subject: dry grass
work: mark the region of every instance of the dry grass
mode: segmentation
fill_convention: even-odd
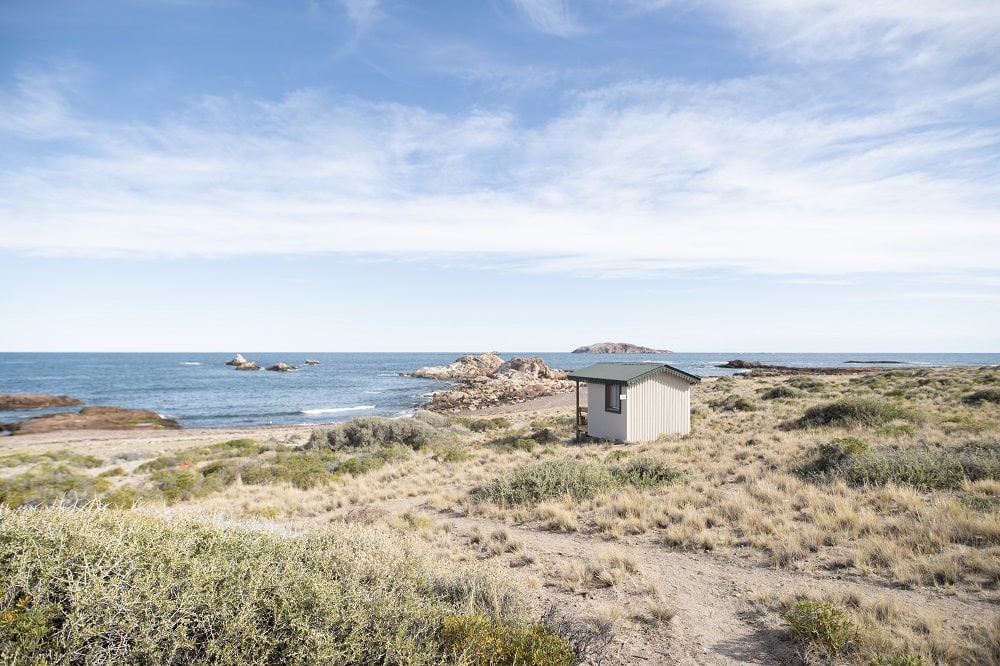
[[[828,581],[832,573],[888,589],[925,587],[991,604],[1000,603],[1000,479],[987,476],[939,489],[894,480],[878,485],[854,484],[834,464],[819,474],[802,471],[837,439],[863,442],[863,456],[915,451],[952,452],[971,445],[996,447],[1000,430],[1000,404],[986,400],[969,403],[964,397],[997,384],[995,370],[970,368],[947,370],[901,370],[863,377],[707,378],[693,391],[694,430],[690,436],[631,446],[572,445],[567,425],[552,425],[561,441],[525,449],[487,445],[491,441],[541,425],[515,413],[494,429],[479,432],[447,422],[447,445],[463,452],[445,461],[440,448],[424,447],[364,473],[336,475],[307,490],[286,482],[256,486],[237,481],[201,497],[173,504],[173,511],[261,519],[298,530],[318,530],[338,522],[385,526],[434,544],[446,558],[484,560],[514,567],[537,588],[554,590],[553,594],[612,593],[624,597],[606,601],[626,608],[625,616],[650,625],[670,624],[678,610],[665,594],[635,589],[644,563],[629,554],[633,546],[702,554]],[[863,639],[864,650],[850,652],[849,660],[862,664],[881,655],[903,653],[909,645],[929,663],[996,663],[1000,631],[989,616],[965,618],[960,626],[914,612],[885,597],[827,600],[845,607]],[[529,503],[475,501],[476,492],[519,470],[570,467],[587,471],[615,469],[637,459],[659,461],[684,475],[663,486],[614,485],[603,472],[580,478],[580,483]],[[864,406],[859,398],[881,405],[896,405],[887,422],[801,420],[829,405]],[[75,471],[94,478],[119,464],[122,472],[99,479],[110,488],[144,488],[145,478],[132,463],[108,460],[106,466]],[[548,558],[526,542],[534,532],[587,545],[561,558]],[[736,405],[741,397],[755,404],[755,412],[713,408],[709,404]],[[148,512],[164,509],[163,499],[143,498],[139,506]],[[331,452],[333,462],[375,452]],[[481,522],[483,528],[449,527],[458,519]],[[619,625],[623,619],[608,609],[603,625]],[[6,480],[30,467],[23,465],[4,471]],[[788,387],[767,400],[761,397],[779,387]],[[278,456],[271,446],[261,459]]]

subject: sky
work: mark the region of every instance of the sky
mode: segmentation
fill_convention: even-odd
[[[685,352],[1000,352],[1000,7],[995,0],[278,0],[3,0],[0,14],[0,351],[567,351],[584,344],[613,340]]]

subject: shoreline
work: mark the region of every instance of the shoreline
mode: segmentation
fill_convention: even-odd
[[[339,423],[304,425],[270,425],[210,428],[151,429],[141,428],[126,430],[60,430],[43,433],[31,433],[0,437],[0,454],[10,454],[23,448],[52,447],[98,446],[107,453],[145,447],[177,448],[209,442],[219,442],[233,439],[250,438],[296,445],[305,444],[315,429],[335,426]],[[453,413],[441,416],[465,417],[488,416],[503,414],[524,414],[526,419],[537,413],[566,409],[567,416],[572,416],[575,405],[575,393],[562,393],[513,404]],[[586,401],[586,389],[581,391],[581,400]],[[414,418],[410,415],[402,418]]]

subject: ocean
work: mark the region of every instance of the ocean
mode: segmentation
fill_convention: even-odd
[[[245,358],[265,367],[282,361],[301,368],[295,372],[239,371],[225,364],[235,353],[0,353],[0,393],[41,393],[72,396],[92,405],[147,409],[177,420],[184,427],[226,428],[271,425],[319,425],[344,421],[360,415],[400,416],[410,414],[428,401],[433,392],[447,389],[451,383],[399,375],[426,366],[447,365],[466,352],[432,353],[259,353],[241,352]],[[499,352],[505,360],[515,356],[538,356],[554,369],[576,370],[601,361],[661,361],[698,376],[725,375],[736,371],[716,367],[732,358],[797,367],[852,367],[855,360],[877,365],[889,361],[886,367],[1000,365],[1000,354],[786,353],[717,352],[652,355],[598,355],[528,352]],[[0,421],[13,421],[69,408],[55,408],[43,410],[0,412]],[[320,365],[305,365],[306,358],[320,360]]]

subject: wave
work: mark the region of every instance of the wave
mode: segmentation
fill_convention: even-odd
[[[180,362],[180,365],[191,366],[197,366],[202,364],[199,362]]]
[[[376,405],[361,405],[363,406],[358,406],[339,408],[311,409],[302,410],[300,413],[310,415],[316,415],[338,413],[351,411],[355,411],[375,409]]]

